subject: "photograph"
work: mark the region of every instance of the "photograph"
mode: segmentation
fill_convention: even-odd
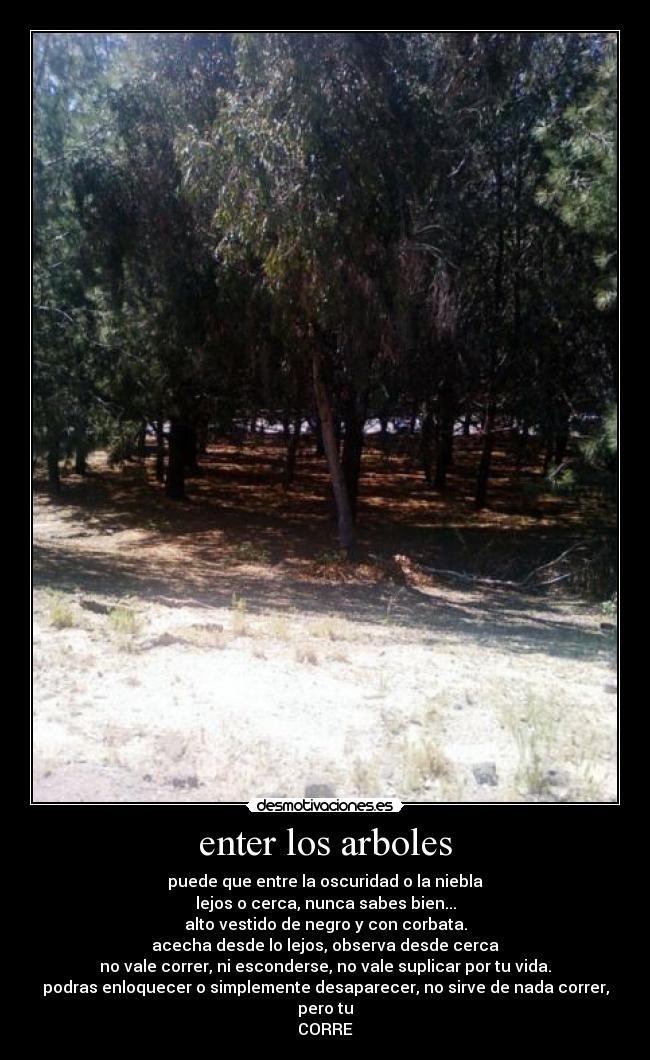
[[[432,30],[348,31],[29,31],[31,40],[31,323],[32,633],[31,804],[219,804],[267,798],[391,798],[406,804],[618,804],[619,31]]]

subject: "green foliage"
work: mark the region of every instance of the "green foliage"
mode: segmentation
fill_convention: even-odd
[[[48,617],[50,622],[55,628],[59,629],[74,628],[77,624],[76,616],[73,609],[65,598],[61,593],[52,591],[48,594],[47,609]]]
[[[315,353],[335,418],[346,422],[342,457],[349,480],[355,468],[348,443],[368,415],[414,408],[424,415],[439,440],[465,410],[492,407],[497,417],[515,417],[547,442],[558,463],[572,410],[588,415],[615,399],[617,381],[616,320],[611,310],[616,299],[616,44],[611,34],[537,31],[313,31],[107,33],[36,32],[34,71],[34,438],[37,452],[49,453],[51,471],[61,450],[107,445],[114,462],[128,457],[134,423],[168,421],[190,426],[210,420],[223,431],[260,413],[314,416],[313,364]],[[611,462],[611,436],[588,440],[594,464]],[[571,470],[550,475],[553,489],[572,489]],[[252,545],[247,557],[257,563],[262,554]]]
[[[343,558],[340,551],[330,549],[328,550],[323,550],[316,555],[315,560],[319,565],[327,566],[340,564]]]
[[[267,549],[252,542],[248,541],[241,541],[232,546],[229,553],[238,561],[243,563],[260,564],[266,564],[269,559],[269,554]]]
[[[616,620],[618,615],[618,593],[614,592],[611,597],[602,603],[601,608],[603,615],[607,618]]]
[[[231,599],[231,610],[237,614],[243,615],[247,610],[247,602],[245,598],[234,592]]]
[[[559,465],[556,467],[551,467],[547,475],[546,480],[551,490],[556,493],[570,493],[575,490],[577,482],[574,470],[564,465]]]
[[[120,465],[133,458],[135,452],[136,438],[141,426],[141,424],[113,422],[110,427],[110,432],[107,438],[108,460],[109,466]]]
[[[611,35],[603,41],[588,41],[585,48],[590,56],[596,48],[596,61],[591,62],[586,83],[564,110],[536,128],[536,135],[544,147],[548,165],[546,177],[538,192],[538,202],[555,210],[566,225],[594,239],[594,260],[601,275],[595,297],[596,306],[603,311],[616,305],[617,295],[616,251],[617,231],[617,66],[615,37]]]
[[[113,631],[120,637],[130,638],[138,634],[142,628],[142,620],[134,610],[124,605],[118,605],[110,610],[108,614],[108,621]]]
[[[607,408],[601,420],[592,436],[582,441],[582,451],[587,461],[596,468],[605,469],[610,471],[615,470],[618,450],[618,410],[617,405],[612,403]]]

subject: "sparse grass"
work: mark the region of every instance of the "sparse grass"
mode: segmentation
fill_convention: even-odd
[[[103,756],[103,760],[104,764],[110,767],[122,767],[124,764],[122,755],[120,751],[129,740],[131,734],[127,731],[117,725],[110,724],[105,727],[103,735],[103,742],[105,750]]]
[[[295,649],[294,656],[295,660],[299,663],[314,665],[319,665],[319,658],[316,652],[312,648],[307,645],[298,645]]]
[[[497,761],[499,785],[480,788],[485,799],[556,800],[567,797],[596,801],[611,796],[615,739],[614,696],[607,696],[606,654],[615,639],[596,636],[600,618],[615,622],[615,601],[574,621],[566,606],[566,628],[555,623],[554,600],[518,601],[510,612],[505,594],[442,579],[430,600],[389,579],[388,561],[366,577],[361,563],[345,564],[335,549],[320,554],[321,571],[315,571],[315,553],[328,545],[328,527],[319,525],[323,467],[307,453],[295,498],[303,508],[287,545],[286,499],[274,483],[260,489],[248,506],[250,461],[236,462],[231,475],[207,477],[196,484],[214,505],[156,511],[141,527],[157,529],[141,555],[123,556],[124,542],[100,535],[112,496],[121,504],[126,480],[99,467],[90,482],[71,482],[70,493],[106,486],[100,521],[86,524],[75,567],[62,583],[56,550],[43,549],[37,584],[65,585],[64,596],[85,633],[60,633],[49,624],[43,589],[37,592],[36,677],[43,721],[49,711],[60,711],[65,725],[77,702],[88,712],[83,731],[96,732],[106,697],[121,712],[147,712],[147,740],[121,751],[127,765],[143,755],[143,772],[150,772],[149,736],[160,724],[158,706],[175,692],[179,718],[195,731],[193,703],[210,711],[210,727],[218,716],[208,649],[228,645],[223,671],[241,682],[244,724],[227,713],[203,753],[202,773],[224,797],[247,797],[264,782],[269,790],[297,794],[303,777],[302,736],[332,714],[326,737],[315,742],[313,776],[323,775],[322,754],[331,755],[350,789],[452,802],[476,796],[470,765],[486,757]],[[530,569],[565,547],[564,537],[576,535],[585,517],[566,494],[539,500],[543,521],[520,510],[520,480],[495,478],[495,506],[479,522],[464,511],[464,443],[461,438],[454,487],[444,504],[420,496],[403,465],[395,456],[391,474],[377,472],[374,451],[367,451],[366,503],[391,519],[391,539],[369,522],[364,546],[388,557],[398,550],[435,567],[510,578]],[[101,596],[102,605],[119,603],[137,612],[164,637],[148,640],[125,633],[123,650],[143,650],[142,655],[117,657],[117,640],[105,613],[86,614],[84,595],[98,595],[97,573],[114,564],[128,597]],[[259,675],[283,662],[287,664],[287,725],[259,759],[255,700]],[[257,580],[258,568],[230,568],[225,601],[213,575],[233,558],[260,562],[266,550],[250,545],[259,539],[286,553],[286,567],[275,568],[273,579]],[[77,529],[77,523],[39,494],[36,501],[44,519],[40,536]],[[172,624],[148,586],[160,588],[164,571],[179,590],[178,625]],[[288,686],[292,666],[294,677],[328,678],[307,702],[301,698],[299,680]],[[528,688],[548,717],[545,722],[526,717]],[[73,675],[89,670],[86,701],[81,690],[65,694]],[[513,703],[512,734],[499,726],[502,705]],[[508,529],[521,529],[523,554],[512,555]],[[520,648],[529,632],[541,655],[529,660]],[[549,769],[568,776],[567,786],[549,782]],[[333,710],[329,690],[338,683],[344,692]],[[339,576],[353,587],[337,592],[328,584]],[[209,618],[224,625],[224,633],[202,626]],[[475,565],[493,541],[490,564]],[[168,669],[178,660],[182,680]],[[241,524],[230,518],[234,509],[241,514]],[[74,533],[68,547],[78,548]]]
[[[405,719],[395,711],[391,710],[383,710],[381,715],[383,723],[386,729],[391,736],[397,736],[404,731],[406,724]]]
[[[236,636],[247,636],[249,632],[249,626],[245,618],[241,613],[235,612],[232,618],[232,633]]]
[[[377,680],[376,689],[378,697],[385,697],[390,690],[390,684],[385,672],[382,668],[377,675]]]
[[[142,628],[142,621],[135,611],[128,607],[123,605],[118,605],[109,611],[108,616],[109,623],[113,631],[121,638],[131,638],[138,634]]]
[[[331,652],[330,659],[334,662],[345,664],[349,664],[350,660],[346,652],[340,649]]]
[[[406,586],[401,586],[390,592],[387,601],[385,614],[381,621],[385,625],[390,625],[394,620],[393,611],[398,601],[400,596],[405,590]]]
[[[440,717],[440,705],[438,701],[432,697],[426,700],[424,712],[424,720],[430,724],[437,722]]]
[[[542,795],[550,793],[547,777],[548,769],[555,756],[554,749],[557,744],[557,732],[553,713],[542,700],[529,693],[525,705],[516,709],[508,708],[504,711],[504,720],[512,731],[517,747],[519,759],[519,765],[514,778],[515,784],[522,794]]]
[[[242,541],[230,546],[229,553],[230,558],[240,563],[267,564],[269,561],[269,554],[267,549],[252,542],[248,541]]]
[[[290,635],[290,630],[289,625],[285,616],[281,614],[275,614],[269,617],[267,629],[270,635],[277,639],[285,641],[289,639]]]
[[[341,563],[343,558],[342,554],[335,550],[325,550],[317,554],[314,558],[316,563],[320,566],[326,566],[335,565]]]
[[[407,739],[403,739],[399,754],[399,772],[405,793],[421,791],[432,780],[450,781],[452,774],[451,765],[441,750],[433,737],[425,737],[417,742]]]
[[[76,626],[77,622],[75,614],[71,606],[61,593],[55,592],[50,592],[47,607],[48,618],[50,622],[55,628],[60,629],[72,628]]]
[[[448,772],[439,778],[439,784],[440,802],[458,802],[462,801],[463,793],[463,787],[459,778],[450,765]]]
[[[597,779],[594,774],[592,763],[584,763],[582,767],[578,772],[571,794],[572,801],[580,801],[593,802],[602,800],[602,791]]]
[[[246,620],[247,606],[247,602],[245,598],[233,592],[231,601],[232,623],[232,632],[237,636],[246,636],[249,632],[249,627]]]
[[[382,795],[384,786],[380,769],[376,758],[370,759],[355,758],[352,767],[352,777],[354,786],[359,796],[376,797]]]
[[[334,641],[342,640],[346,639],[346,629],[344,623],[334,616],[326,616],[312,622],[310,626],[310,631],[313,636]]]
[[[604,617],[615,623],[618,615],[618,609],[617,592],[614,592],[610,599],[604,601],[601,605],[601,611]]]

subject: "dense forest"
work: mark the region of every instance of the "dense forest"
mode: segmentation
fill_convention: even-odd
[[[507,429],[516,440],[518,468],[539,457],[545,474],[561,480],[571,431],[591,435],[589,453],[615,467],[617,360],[616,36],[610,33],[486,32],[324,32],[246,33],[37,33],[34,39],[34,322],[34,429],[36,454],[46,461],[52,491],[60,490],[59,461],[72,452],[80,474],[91,450],[107,446],[114,461],[128,459],[143,445],[147,429],[157,432],[157,476],[169,498],[182,498],[209,439],[260,421],[282,423],[286,444],[285,484],[291,485],[301,424],[307,419],[330,472],[341,549],[353,549],[365,423],[376,418],[386,439],[390,426],[417,433],[422,474],[434,491],[444,491],[457,433],[481,432],[475,471],[475,505],[489,505],[494,438]]]
[[[230,801],[267,793],[394,795],[422,801],[613,801],[617,790],[616,706],[618,390],[617,33],[593,31],[49,32],[33,32],[33,185],[34,781],[37,801]]]

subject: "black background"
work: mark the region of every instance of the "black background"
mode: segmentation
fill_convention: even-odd
[[[621,1011],[636,985],[644,912],[635,882],[644,827],[641,805],[585,806],[554,805],[405,807],[400,814],[250,814],[245,808],[224,806],[30,806],[28,794],[20,803],[17,823],[23,834],[4,873],[13,898],[5,899],[5,934],[15,932],[17,944],[5,995],[20,1013],[23,1046],[87,1057],[108,1049],[120,1056],[181,1056],[256,1051],[354,1053],[362,1055],[367,1045],[386,1053],[452,1050],[455,1055],[509,1055],[581,1056],[593,1042],[610,1048],[605,1031],[622,1041],[630,1028]],[[430,998],[371,997],[355,999],[354,1037],[321,1041],[297,1037],[296,997],[160,997],[42,996],[43,982],[99,982],[99,960],[138,960],[149,956],[152,940],[182,937],[189,892],[168,893],[167,877],[200,874],[224,875],[429,874],[473,874],[483,877],[483,890],[458,892],[472,937],[499,940],[504,960],[537,956],[551,964],[553,982],[608,982],[610,996],[486,996]],[[205,835],[277,835],[280,850],[289,825],[298,833],[332,838],[330,857],[202,857],[198,844]],[[453,838],[453,857],[339,858],[335,855],[341,835],[366,836],[374,826],[384,835],[407,834],[416,826],[422,835]],[[28,28],[15,81],[27,87]],[[631,71],[644,68],[628,56],[627,115],[634,105]],[[25,113],[15,110],[16,143],[28,135]],[[629,724],[639,726],[644,696],[639,696]],[[26,240],[25,284],[29,273],[29,246]],[[26,771],[20,770],[19,787],[26,791]],[[628,426],[634,426],[635,414],[626,407]],[[632,50],[635,35],[622,42]],[[627,760],[628,779],[636,774]]]
[[[409,1035],[432,1040],[452,1028],[462,1041],[495,1042],[487,1035],[514,1035],[522,1020],[531,1045],[554,1040],[559,1025],[583,1035],[615,1024],[615,1012],[627,988],[629,943],[636,940],[635,913],[626,903],[621,867],[626,861],[620,830],[621,806],[407,806],[398,814],[252,814],[243,806],[31,806],[28,922],[34,926],[30,956],[33,1010],[50,1034],[58,1025],[82,1044],[87,1033],[119,1041],[128,1020],[130,1032],[166,1042],[194,1033],[236,1036],[242,1046],[352,1049],[374,1043],[401,1045]],[[99,961],[162,960],[150,950],[153,940],[188,938],[185,928],[196,892],[168,890],[168,876],[359,875],[379,872],[383,875],[470,875],[483,877],[482,890],[428,891],[428,897],[456,897],[471,938],[499,941],[500,952],[482,957],[516,961],[535,956],[551,965],[551,975],[533,975],[530,981],[608,983],[609,996],[501,995],[402,997],[395,995],[334,999],[355,1004],[353,1037],[324,1040],[297,1036],[297,1003],[333,1000],[324,997],[174,995],[140,996],[42,996],[42,983],[121,981],[123,974],[100,975]],[[452,856],[340,857],[340,837],[369,835],[375,826],[383,836],[405,835],[416,826],[420,836],[452,837]],[[202,837],[240,834],[278,837],[273,856],[203,856],[199,846]],[[292,826],[299,835],[330,837],[330,856],[286,857],[286,829]],[[182,960],[225,959],[214,953],[165,955]],[[361,897],[360,891],[338,891],[337,896]],[[392,960],[413,959],[412,955],[397,953]],[[296,959],[317,960],[317,955],[294,955]],[[319,915],[344,918],[345,912]],[[298,890],[283,895],[300,898]],[[389,899],[399,892],[382,891]]]

